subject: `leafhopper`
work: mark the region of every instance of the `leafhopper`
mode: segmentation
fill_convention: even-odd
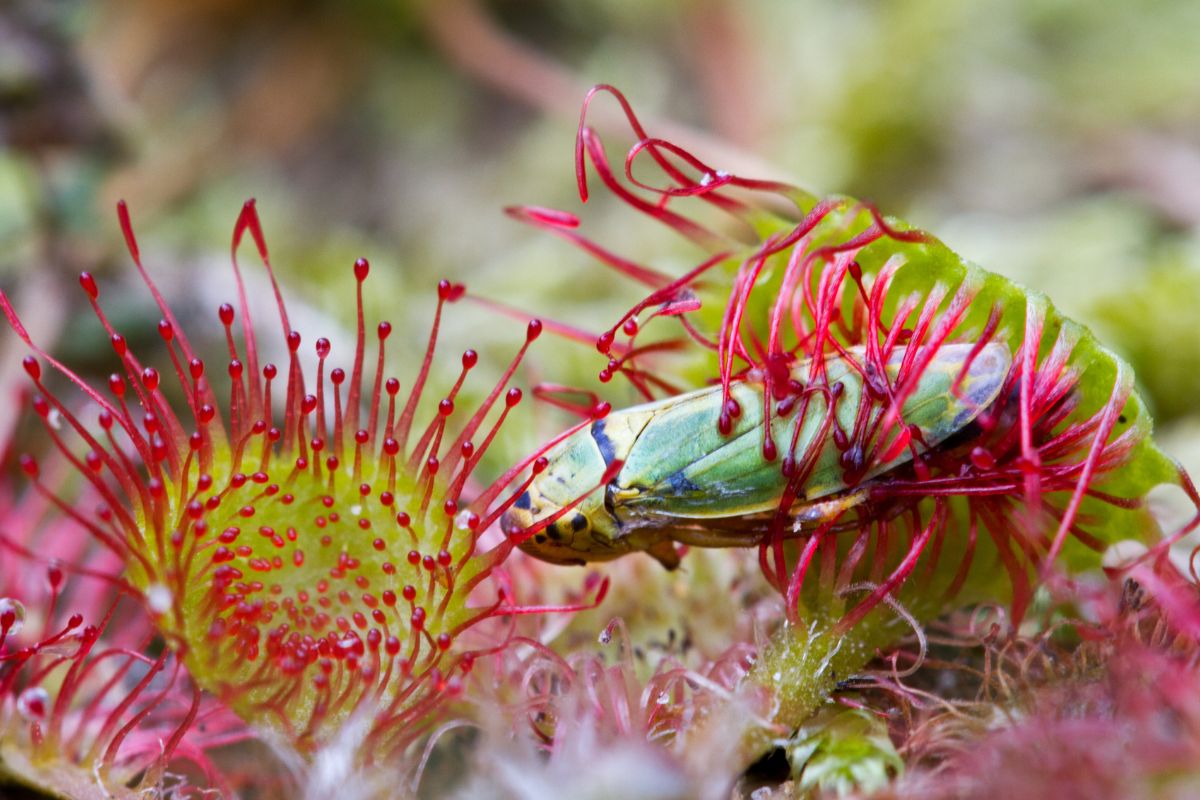
[[[825,356],[822,370],[813,370],[811,359],[792,364],[789,391],[771,399],[769,430],[783,457],[770,460],[764,453],[764,382],[748,378],[732,383],[731,396],[741,411],[727,435],[718,430],[718,419],[727,402],[719,385],[616,411],[563,439],[546,453],[547,464],[504,515],[501,527],[529,554],[552,563],[573,564],[610,560],[632,552],[646,552],[670,570],[679,564],[677,545],[708,547],[755,546],[761,542],[786,495],[796,496],[786,510],[792,533],[815,528],[867,500],[869,489],[928,450],[942,446],[973,423],[998,398],[1012,364],[1004,344],[943,344],[931,355],[894,347],[885,361],[886,392],[880,397],[881,380],[862,346]],[[901,371],[915,360],[923,365],[896,412],[894,397]],[[788,493],[789,475],[802,468],[802,482]]]

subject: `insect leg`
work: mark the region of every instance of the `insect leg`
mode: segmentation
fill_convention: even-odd
[[[834,521],[846,511],[867,501],[868,491],[867,487],[858,489],[835,497],[813,502],[794,505],[792,511],[792,529],[794,533]]]
[[[767,529],[765,521],[757,520],[741,529],[727,527],[721,528],[702,526],[671,529],[669,536],[675,542],[692,547],[721,548],[754,546]],[[722,520],[722,522],[729,522],[733,520]]]
[[[670,529],[668,536],[675,542],[689,546],[717,548],[754,546],[769,530],[774,513],[764,513],[694,522],[689,525],[678,525]],[[833,523],[848,510],[866,502],[869,490],[864,487],[854,491],[813,502],[802,502],[794,504],[791,510],[792,533],[802,533],[825,524]]]
[[[646,553],[656,559],[663,567],[669,571],[673,571],[680,565],[681,557],[675,546],[675,544],[670,538],[662,538],[650,546],[645,549]]]

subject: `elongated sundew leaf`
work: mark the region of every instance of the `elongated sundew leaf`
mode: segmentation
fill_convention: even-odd
[[[874,335],[855,319],[855,305],[889,279],[880,317],[891,328],[901,308],[921,309],[930,297],[942,297],[929,319],[930,330],[945,322],[957,292],[969,297],[969,306],[947,334],[948,341],[979,341],[993,331],[992,341],[1005,343],[1017,359],[1011,389],[1018,411],[1012,420],[998,414],[995,431],[980,440],[990,464],[963,478],[933,464],[933,475],[880,488],[880,496],[900,492],[919,500],[909,513],[890,520],[863,520],[877,546],[881,536],[898,544],[871,552],[869,572],[881,577],[911,570],[892,596],[919,621],[971,602],[1007,602],[1020,617],[1039,571],[1052,567],[1068,575],[1097,568],[1105,546],[1128,538],[1154,544],[1162,534],[1142,501],[1150,488],[1182,481],[1178,466],[1153,443],[1151,416],[1132,386],[1132,371],[1083,326],[1061,316],[1048,298],[971,264],[931,236],[910,242],[885,233],[863,246],[821,256],[821,248],[837,248],[880,225],[869,210],[848,200],[814,226],[802,253],[789,250],[770,256],[745,304],[743,339],[768,341],[762,322],[781,299],[791,303],[803,290],[781,296],[787,260],[815,262],[809,285],[813,296],[838,263],[861,272],[862,293],[848,276],[836,310],[847,324],[815,319],[829,308],[788,309],[792,327],[780,350],[813,356],[811,337],[824,335],[843,345],[859,344]],[[774,720],[787,729],[799,725],[824,702],[837,685],[910,628],[910,624],[887,606],[877,605],[846,627],[854,605],[846,601],[883,585],[858,571],[843,581],[815,581],[800,591],[798,619],[775,633],[750,678],[775,694]],[[1061,388],[1070,413],[1040,415],[1019,409]],[[843,565],[853,545],[844,539],[836,543],[836,564]],[[769,741],[761,732],[750,740],[748,756],[760,751]],[[725,265],[743,273],[753,257]],[[936,562],[931,557],[929,542],[940,535]],[[764,216],[757,225],[767,240],[771,235]],[[800,211],[807,214],[817,204],[806,197]],[[969,458],[957,458],[958,468],[973,469]],[[710,321],[718,303],[704,304]],[[776,218],[777,236],[790,230]],[[905,231],[901,223],[888,219],[886,226]],[[919,550],[915,565],[904,563]],[[852,587],[850,577],[867,578]]]
[[[583,179],[585,155],[610,190],[636,210],[718,255],[700,264],[689,281],[671,284],[654,295],[659,313],[681,317],[693,349],[688,375],[696,386],[719,380],[728,398],[733,381],[761,380],[780,403],[835,388],[817,368],[800,387],[788,384],[786,366],[805,359],[816,365],[851,346],[863,347],[862,370],[880,375],[888,353],[903,345],[913,357],[893,384],[882,383],[861,408],[862,430],[845,432],[846,488],[861,490],[868,500],[813,532],[788,531],[785,512],[760,547],[760,564],[787,601],[789,621],[763,649],[749,681],[771,691],[780,729],[795,728],[825,700],[838,684],[915,624],[967,603],[1007,602],[1014,620],[1022,618],[1038,580],[1097,568],[1106,547],[1119,540],[1162,541],[1158,525],[1143,503],[1148,490],[1160,484],[1179,484],[1200,505],[1188,479],[1151,439],[1152,421],[1134,387],[1132,369],[1099,344],[1088,329],[1063,317],[1046,297],[971,264],[936,239],[848,198],[819,199],[781,184],[732,176],[667,142],[648,137],[618,92],[618,96],[639,139],[625,161],[629,187],[621,185],[595,133],[581,124],[578,172]],[[853,451],[858,443],[907,442],[898,410],[938,348],[947,343],[1004,343],[1014,360],[998,402],[958,436],[881,479],[863,480],[873,454]],[[626,325],[627,315],[597,341],[602,352],[621,353],[605,373],[624,373],[643,392],[653,388],[654,371],[635,356],[641,327]],[[802,456],[781,443],[781,476],[789,476],[781,510],[803,491]],[[714,212],[732,219],[739,239],[724,239],[709,224]],[[665,183],[657,188],[631,165],[643,153]],[[603,248],[629,275],[645,268]],[[747,755],[754,756],[769,739],[764,732],[750,738]],[[699,201],[708,208],[702,222],[680,206]],[[741,234],[753,229],[759,242],[747,248]],[[572,232],[572,239],[593,254],[598,248]],[[719,424],[729,430],[733,404]],[[764,441],[764,459],[771,460],[773,447]]]

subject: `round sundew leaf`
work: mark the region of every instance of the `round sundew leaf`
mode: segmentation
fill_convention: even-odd
[[[435,725],[444,706],[460,694],[481,642],[462,635],[512,608],[512,594],[491,576],[515,545],[479,546],[479,535],[501,514],[493,508],[510,479],[479,489],[472,483],[477,465],[522,393],[509,384],[541,326],[531,321],[525,341],[481,401],[471,404],[457,394],[479,356],[473,351],[449,362],[458,379],[432,416],[423,408],[428,378],[447,363],[435,355],[443,310],[462,296],[463,286],[441,280],[425,354],[401,388],[384,359],[391,323],[380,321],[374,343],[365,328],[362,285],[370,270],[365,259],[354,263],[358,334],[352,347],[307,338],[291,326],[281,292],[277,290],[278,328],[251,320],[236,258],[243,235],[253,240],[271,283],[275,283],[253,201],[244,205],[233,235],[239,306],[226,302],[217,313],[231,348],[228,360],[210,355],[207,366],[142,266],[127,207],[120,203],[117,213],[132,257],[164,319],[153,341],[169,342],[171,369],[142,368],[153,359],[112,327],[93,276],[85,273],[79,280],[125,371],[97,387],[35,344],[6,295],[0,291],[0,312],[32,353],[23,366],[39,392],[33,404],[56,447],[66,452],[85,488],[106,502],[90,517],[72,486],[38,486],[122,561],[120,583],[136,594],[168,647],[179,656],[197,686],[218,698],[244,721],[272,731],[305,755],[336,739],[355,713],[371,724],[353,758],[365,762],[403,754]],[[45,364],[101,409],[81,418],[69,393],[60,397],[41,382]],[[284,364],[260,363],[260,341],[281,336],[288,353]],[[302,346],[319,357],[315,375],[301,366]],[[38,461],[27,455],[21,465],[30,480],[39,481]],[[218,392],[220,373],[229,375],[227,401]],[[82,460],[71,452],[86,447]]]

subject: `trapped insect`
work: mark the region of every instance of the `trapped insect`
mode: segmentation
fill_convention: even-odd
[[[613,412],[562,440],[545,454],[547,464],[503,517],[502,528],[529,554],[552,563],[573,564],[610,560],[631,552],[646,552],[670,570],[680,564],[676,544],[704,547],[758,546],[785,498],[789,471],[804,463],[804,478],[788,510],[792,532],[812,530],[867,500],[870,487],[912,461],[914,456],[945,444],[977,419],[999,396],[1011,366],[1011,356],[1003,343],[942,345],[933,354],[909,353],[906,347],[893,348],[886,361],[887,385],[894,385],[907,357],[925,355],[929,359],[891,426],[882,425],[891,404],[872,399],[864,387],[871,368],[863,346],[825,356],[820,383],[804,385],[813,361],[796,361],[790,369],[792,391],[773,405],[770,435],[788,454],[782,461],[765,458],[764,382],[746,379],[733,383],[731,396],[742,410],[728,435],[719,432],[717,421],[725,402],[719,385]],[[865,447],[858,447],[847,431],[872,431]]]

